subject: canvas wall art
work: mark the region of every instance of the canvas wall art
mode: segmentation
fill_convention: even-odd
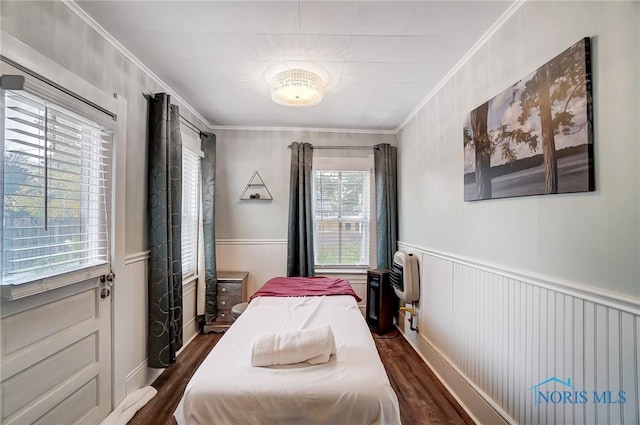
[[[584,38],[498,95],[474,109],[467,116],[464,128],[464,200],[469,201],[520,196],[594,191],[592,94],[591,85],[590,38]]]

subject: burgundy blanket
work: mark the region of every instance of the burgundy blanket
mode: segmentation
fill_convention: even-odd
[[[255,293],[250,297],[249,301],[257,297],[264,296],[280,297],[303,296],[340,295],[351,295],[358,301],[362,300],[355,292],[347,280],[317,276],[315,277],[276,277],[269,280]]]

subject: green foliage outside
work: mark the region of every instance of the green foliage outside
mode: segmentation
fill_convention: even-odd
[[[58,113],[53,114],[41,107],[29,109],[32,103],[15,95],[18,102],[14,104],[12,96],[7,98],[9,108],[18,112],[8,117],[5,122],[6,134],[4,158],[5,175],[4,194],[5,246],[7,250],[3,259],[4,274],[6,278],[15,270],[19,271],[21,277],[38,277],[42,272],[42,267],[47,265],[70,266],[85,255],[80,251],[86,246],[82,234],[83,219],[87,214],[82,211],[82,192],[93,192],[92,188],[83,188],[87,183],[87,176],[83,169],[83,163],[86,159],[83,145],[86,141],[82,125],[78,124]],[[49,133],[47,137],[48,150],[45,163],[44,154],[43,130],[45,123],[45,113],[47,117]],[[49,178],[45,180],[45,167]],[[45,206],[45,190],[47,195],[47,201]]]
[[[360,253],[361,251],[361,247],[359,242],[354,242],[350,243],[345,243],[342,245],[341,258],[339,258],[338,247],[325,248],[320,250],[317,254],[317,260],[318,264],[327,265],[357,265],[361,263]]]

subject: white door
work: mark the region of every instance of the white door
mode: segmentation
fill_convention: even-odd
[[[11,163],[3,163],[4,186],[0,190],[2,196],[10,195],[14,201],[13,213],[22,205],[14,200],[46,193],[44,204],[39,203],[28,211],[39,208],[51,212],[52,220],[44,219],[52,236],[23,234],[17,239],[7,236],[9,231],[40,228],[38,221],[12,226],[10,214],[4,214],[1,236],[3,277],[0,283],[2,298],[0,306],[0,424],[98,424],[112,409],[112,303],[109,261],[122,255],[121,242],[114,245],[108,218],[101,221],[118,202],[111,202],[110,179],[99,174],[114,164],[98,158],[108,156],[110,133],[118,126],[92,107],[85,104],[76,109],[66,93],[7,64],[3,57],[2,69],[3,85],[8,84],[7,75],[23,75],[26,79],[25,89],[6,86],[2,98],[0,124],[0,152],[25,156],[18,171],[10,171]],[[82,259],[95,265],[83,269],[77,266],[74,271],[39,275],[36,280],[12,284],[4,275],[10,271],[7,264],[21,262],[26,271],[41,268],[41,263],[33,263],[44,256],[30,240],[40,240],[48,238],[58,238],[46,246],[51,250],[67,250],[68,254],[55,254],[61,264],[70,262],[71,254],[91,252]],[[84,118],[101,123],[98,133],[72,126]],[[115,110],[116,101],[105,95],[101,104],[111,111]],[[49,170],[43,176],[29,172],[30,167]],[[33,192],[27,192],[43,179],[44,189]],[[34,253],[18,258],[16,252],[25,250]],[[54,202],[59,199],[75,201],[64,204],[64,208]],[[83,149],[92,143],[95,148],[86,155]],[[55,233],[64,227],[81,230]],[[106,192],[96,191],[96,185],[105,185]],[[75,198],[65,196],[61,192],[78,194]],[[77,217],[78,224],[70,224],[69,218]],[[91,213],[99,208],[105,215]],[[9,103],[9,92],[16,94]],[[25,180],[24,188],[15,189]],[[70,133],[64,133],[64,128],[71,128]],[[41,180],[28,180],[33,175]],[[63,138],[50,136],[57,133]],[[22,245],[15,245],[20,238]],[[55,167],[53,163],[66,165]]]
[[[111,406],[111,297],[101,298],[103,285],[97,277],[76,284],[2,304],[1,335],[2,339],[1,360],[1,424],[96,424],[109,413]]]

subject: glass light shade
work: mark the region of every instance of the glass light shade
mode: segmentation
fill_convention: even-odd
[[[319,104],[323,98],[323,86],[321,78],[316,74],[309,71],[298,69],[293,69],[280,72],[273,76],[271,83],[271,97],[273,101],[281,105],[291,107],[305,107]]]

